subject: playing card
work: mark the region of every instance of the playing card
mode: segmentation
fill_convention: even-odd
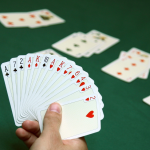
[[[6,27],[12,28],[13,27],[26,27],[28,26],[30,22],[30,18],[28,14],[26,13],[0,13],[0,20],[2,24]]]
[[[48,50],[45,50],[37,52],[35,53],[46,54],[55,55],[60,57],[64,57],[63,56],[59,54],[55,51],[51,49],[46,49]]]
[[[17,105],[18,109],[17,107],[18,111],[17,113],[19,116],[20,112],[21,100],[22,93],[23,83],[24,73],[25,63],[26,59],[24,58],[26,58],[25,55],[21,55],[17,57],[17,90],[18,102],[17,100],[18,106]]]
[[[91,40],[87,38],[86,37],[83,33],[79,32],[80,33],[76,33],[72,34],[69,36],[63,39],[52,45],[55,48],[61,51],[77,58],[79,58],[85,54],[87,54],[89,57],[92,53],[92,51],[89,51],[99,46],[99,42],[98,44],[96,40]]]
[[[143,102],[144,102],[149,105],[150,105],[150,96],[149,96],[145,98],[144,97]]]
[[[106,66],[102,68],[102,72],[103,71],[115,77],[127,82],[130,82],[137,78],[140,74],[144,73],[147,69],[148,68],[149,68],[150,61],[145,59],[146,58],[138,59],[131,59],[128,57],[121,59],[120,61],[119,59],[114,61]],[[132,53],[128,54],[131,55],[131,54]]]
[[[40,10],[29,12],[30,16],[32,16],[33,19],[38,19],[39,21],[32,22],[29,26],[30,28],[34,28],[42,26],[54,25],[55,24],[64,23],[65,21],[65,20],[57,16],[57,15],[46,9],[41,9],[43,10]]]
[[[145,72],[140,75],[139,78],[143,79],[147,79],[149,74],[149,67]],[[127,52],[123,51],[121,51],[119,57],[119,59],[122,59],[127,56]]]
[[[16,119],[18,116],[18,102],[17,87],[17,58],[12,58],[10,61],[10,68],[12,81],[12,85],[13,89],[12,87],[13,91],[12,89],[14,99],[15,113]]]
[[[6,88],[9,100],[12,112],[14,120],[16,126],[17,126],[21,125],[17,123],[16,120],[15,102],[13,92],[13,85],[11,76],[11,72],[10,63],[8,62],[1,64],[1,68],[2,70],[3,76],[5,83]]]
[[[96,30],[93,30],[87,33],[87,35],[88,37],[93,38],[97,40],[98,40],[98,42],[100,43],[100,47],[97,49],[98,50],[94,52],[97,54],[98,54],[104,51],[120,41],[119,39],[106,34]]]
[[[21,113],[24,106],[25,100],[26,102],[25,96],[25,92],[26,94],[27,87],[31,72],[31,69],[33,64],[34,54],[27,54],[26,57],[25,67],[24,72],[23,85],[22,84],[23,89],[22,87],[22,93],[21,91],[22,94],[21,99],[20,114],[21,115],[23,115]],[[21,120],[21,117],[25,117],[26,116],[19,116]]]
[[[99,131],[101,127],[100,128],[99,116],[98,101],[96,95],[95,96],[96,98],[89,101],[85,101],[85,99],[83,99],[72,101],[71,102],[62,104],[62,122],[60,128],[60,134],[62,139],[69,139],[78,138],[84,136],[88,134],[94,133]],[[46,110],[40,110],[38,114],[38,117],[40,122],[41,128],[41,132],[43,128],[43,119],[46,112]]]

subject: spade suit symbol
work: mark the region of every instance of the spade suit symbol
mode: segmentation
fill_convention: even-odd
[[[21,64],[20,69],[23,69],[23,66]]]
[[[16,68],[12,71],[17,72],[17,69]]]
[[[43,66],[44,67],[47,65],[44,63]]]
[[[7,72],[6,74],[7,78],[9,75]]]

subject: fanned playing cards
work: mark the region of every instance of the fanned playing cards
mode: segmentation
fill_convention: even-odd
[[[98,87],[94,84],[94,80],[90,78],[88,73],[83,70],[82,67],[76,65],[75,62],[71,61],[66,58],[54,55],[48,54],[44,54],[40,53],[33,54],[21,55],[16,58],[12,58],[10,61],[2,64],[1,67],[7,91],[12,112],[14,120],[16,126],[21,126],[24,120],[35,120],[39,121],[41,132],[43,129],[43,121],[45,113],[50,104],[56,102],[61,104],[62,108],[62,121],[60,129],[60,132],[62,139],[71,139],[76,138],[90,134],[100,131],[101,127],[101,121],[104,117],[102,109],[104,105],[102,101],[102,97],[98,91]]]

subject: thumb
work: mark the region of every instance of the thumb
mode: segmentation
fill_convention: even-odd
[[[49,142],[51,141],[53,143],[61,141],[61,137],[59,132],[60,124],[61,126],[62,113],[62,109],[60,105],[61,104],[55,103],[54,103],[50,105],[46,113],[44,118],[43,131],[41,135],[43,137],[50,140]]]

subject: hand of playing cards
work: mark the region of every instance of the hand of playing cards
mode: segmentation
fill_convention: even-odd
[[[39,27],[52,25],[55,24],[63,23],[66,21],[56,15],[50,11],[46,9],[41,9],[43,10],[38,10],[30,12],[25,12],[5,13],[0,13],[0,21],[5,27],[9,28],[20,27],[24,27],[35,28]]]
[[[92,30],[86,34],[82,33],[83,32],[74,33],[61,40],[56,43],[52,45],[52,47],[57,49],[74,57],[79,58],[83,56],[85,57],[89,57],[95,53],[96,54],[98,54],[102,52],[120,41],[120,40],[111,36],[105,34],[96,30]]]
[[[41,132],[43,129],[43,119],[46,111],[49,105],[54,102],[60,103],[62,106],[62,121],[60,129],[60,132],[62,139],[69,139],[76,138],[97,132],[101,129],[101,121],[104,117],[102,109],[104,106],[102,99],[97,87],[95,86],[94,82],[89,76],[87,72],[83,71],[81,67],[76,65],[74,62],[67,59],[63,57],[59,57],[54,55],[36,53],[38,54],[33,54],[21,55],[16,58],[13,58],[8,62],[2,64],[1,67],[7,91],[13,115],[16,126],[21,126],[24,120],[37,120],[39,121]]]
[[[103,71],[115,77],[127,82],[130,82],[137,78],[146,79],[148,78],[150,66],[150,54],[141,50],[140,50],[136,48],[133,48],[128,51],[129,52],[122,51],[120,54],[119,59],[116,60],[106,66],[102,68],[102,72]]]

